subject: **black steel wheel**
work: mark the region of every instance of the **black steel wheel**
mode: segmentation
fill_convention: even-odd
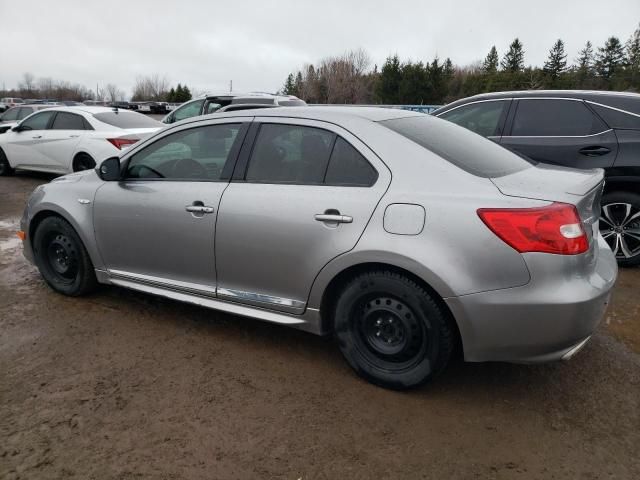
[[[624,192],[614,192],[604,196],[602,202],[602,211],[599,224],[601,234],[611,248],[620,266],[634,266],[640,264],[640,195]]]
[[[357,373],[372,382],[388,388],[403,389],[423,384],[445,368],[453,349],[453,332],[445,311],[430,293],[410,279],[395,273],[383,271],[375,271],[360,275],[346,285],[336,303],[334,319],[335,330],[342,353]]]
[[[71,225],[62,218],[54,216],[43,219],[36,228],[33,240],[33,249],[36,262],[41,274],[49,286],[58,292],[66,295],[75,296],[81,295],[94,289],[97,283],[92,263],[80,238]]]

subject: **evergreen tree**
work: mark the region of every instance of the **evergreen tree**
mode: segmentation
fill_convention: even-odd
[[[288,76],[282,89],[282,92],[287,95],[295,95],[295,81],[293,73],[290,73]]]
[[[523,71],[524,67],[524,53],[523,46],[519,39],[515,38],[513,42],[510,44],[509,51],[505,55],[501,63],[502,69],[509,72],[519,72]]]
[[[376,97],[378,102],[385,104],[399,104],[399,89],[402,76],[400,62],[397,54],[386,59],[381,71],[379,79],[376,85]]]
[[[496,73],[499,65],[499,58],[497,50],[494,44],[485,59],[483,63],[482,70],[486,73]]]
[[[192,95],[188,87],[185,85],[183,88],[183,103],[192,99]]]
[[[578,66],[578,70],[582,72],[586,75],[591,74],[594,62],[594,54],[592,44],[590,41],[587,41],[584,48],[579,52],[579,56],[576,60]]]
[[[632,87],[636,88],[640,87],[640,25],[634,32],[627,42],[626,45],[626,62],[629,73],[629,79]]]
[[[613,36],[608,39],[603,47],[599,47],[596,59],[596,70],[599,75],[608,80],[617,72],[622,69],[625,63],[625,54],[623,46],[618,38]]]
[[[543,72],[554,80],[556,80],[566,69],[567,62],[566,60],[567,56],[564,49],[564,42],[560,39],[558,39],[549,52],[548,60],[544,63]]]
[[[184,102],[183,97],[183,91],[182,87],[180,83],[178,83],[175,93],[176,101],[181,103]]]
[[[167,102],[171,102],[172,103],[177,102],[176,98],[175,89],[172,87],[167,95]]]

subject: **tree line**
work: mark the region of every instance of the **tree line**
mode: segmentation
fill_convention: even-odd
[[[487,92],[529,89],[585,89],[631,91],[640,92],[640,25],[624,44],[615,36],[610,36],[602,46],[595,48],[589,40],[570,64],[563,40],[559,38],[551,47],[543,66],[525,66],[525,47],[519,38],[515,38],[501,57],[496,46],[492,46],[484,59],[467,66],[455,66],[449,57],[441,61],[438,57],[429,62],[401,61],[397,54],[388,56],[380,69],[375,64],[371,70],[371,59],[365,50],[351,51],[337,57],[324,58],[318,65],[306,65],[295,73],[289,74],[281,90],[285,94],[295,95],[311,103],[420,104],[444,104],[459,98]]]

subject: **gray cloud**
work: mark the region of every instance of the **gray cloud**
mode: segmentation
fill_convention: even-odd
[[[14,88],[25,71],[37,76],[82,83],[90,88],[112,82],[129,93],[137,76],[152,73],[166,76],[172,84],[185,82],[194,90],[227,90],[229,80],[233,79],[235,90],[274,91],[281,87],[288,73],[308,63],[355,48],[365,48],[379,66],[388,54],[397,53],[403,59],[430,61],[434,56],[451,57],[454,63],[462,65],[482,59],[495,43],[501,56],[516,35],[524,42],[527,64],[541,65],[556,38],[563,38],[571,60],[588,39],[598,46],[610,35],[617,35],[625,42],[640,21],[640,4],[639,0],[579,1],[538,0],[534,2],[496,0],[451,2],[436,5],[427,1],[332,1],[244,1],[228,2],[185,0],[181,2],[112,0],[108,2],[57,0],[53,1],[14,2],[2,1],[0,7],[4,47],[0,50],[0,83]]]

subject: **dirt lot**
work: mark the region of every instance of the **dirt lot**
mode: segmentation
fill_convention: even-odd
[[[23,259],[14,232],[28,192],[49,178],[24,175],[0,179],[0,479],[68,478],[87,479],[222,479],[244,478],[327,479],[343,478],[640,479],[640,269],[622,271],[607,318],[586,349],[569,362],[540,366],[456,363],[436,382],[415,392],[399,393],[376,388],[354,376],[331,341],[295,331],[115,288],[103,288],[91,297],[72,299],[55,294],[44,285],[35,269]]]

